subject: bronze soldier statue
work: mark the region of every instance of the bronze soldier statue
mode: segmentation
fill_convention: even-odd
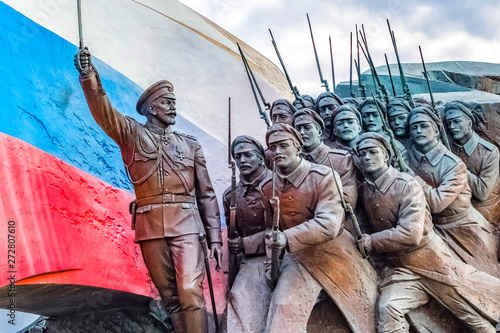
[[[364,132],[374,132],[378,134],[383,136],[390,143],[390,137],[384,129],[384,124],[386,120],[381,117],[385,117],[387,113],[385,105],[380,101],[368,98],[362,103],[360,105],[358,109],[360,111],[362,118],[362,124]],[[408,156],[407,149],[399,141],[395,140],[397,146],[400,154],[405,165],[408,165]],[[383,111],[379,113],[379,109]],[[394,165],[394,161],[390,163]]]
[[[279,99],[274,101],[271,107],[270,112],[270,117],[273,124],[278,123],[284,123],[289,125],[293,125],[293,116],[297,110],[288,100],[283,99]]]
[[[315,110],[321,117],[326,127],[322,137],[323,141],[330,147],[330,143],[329,141],[331,134],[332,129],[331,124],[331,115],[339,106],[343,104],[341,98],[337,95],[331,92],[323,92],[317,97],[316,102]]]
[[[454,154],[448,150],[438,139],[440,132],[440,120],[430,108],[424,107],[417,107],[412,110],[408,117],[410,132],[413,144],[409,151],[410,167],[415,173],[416,179],[422,187],[431,211],[434,224],[438,233],[461,260],[485,272],[498,276],[499,272],[495,251],[495,241],[491,225],[471,204],[471,191],[469,185],[466,165]]]
[[[416,180],[409,175],[398,171],[389,164],[391,150],[388,142],[381,136],[375,133],[369,132],[360,136],[357,147],[366,178],[360,189],[360,197],[367,213],[373,230],[371,235],[363,234],[363,242],[366,249],[386,254],[387,267],[380,285],[380,298],[378,304],[378,332],[409,332],[409,325],[404,316],[409,312],[425,304],[432,298],[437,300],[474,332],[496,332],[492,324],[497,324],[500,316],[500,280],[481,272],[453,257],[449,249],[442,239],[435,234],[430,213],[423,190]]]
[[[240,180],[236,185],[235,193],[236,215],[235,225],[238,237],[228,240],[229,251],[239,255],[241,262],[239,271],[228,295],[227,310],[227,332],[263,332],[272,291],[266,282],[265,269],[265,233],[266,229],[264,211],[260,193],[260,185],[263,180],[271,176],[271,171],[264,166],[264,147],[253,137],[245,135],[236,137],[231,146],[231,152],[239,171]],[[227,188],[223,196],[223,204],[227,222],[229,221],[231,188]]]
[[[411,141],[409,135],[408,124],[407,119],[408,115],[411,110],[410,105],[404,99],[400,98],[393,98],[387,105],[387,112],[388,116],[389,124],[393,132],[396,139],[407,149],[411,146]]]
[[[345,104],[338,107],[331,115],[331,126],[333,129],[334,138],[333,144],[329,147],[336,149],[345,150],[353,154],[356,143],[361,131],[361,116],[357,109],[353,106],[348,104]]]
[[[205,276],[203,243],[206,237],[212,253],[220,267],[222,241],[219,210],[216,197],[207,171],[205,159],[201,148],[195,137],[172,131],[171,125],[175,124],[176,110],[176,99],[173,86],[169,81],[159,81],[147,89],[138,100],[136,107],[138,113],[147,117],[146,123],[142,124],[132,118],[124,116],[112,106],[102,86],[97,72],[91,61],[91,56],[87,49],[81,49],[75,57],[75,67],[80,73],[80,82],[90,110],[95,120],[108,136],[114,140],[120,148],[126,170],[130,176],[136,196],[132,213],[135,218],[135,242],[139,243],[146,266],[177,332],[207,332],[207,315],[203,289],[203,281]]]
[[[356,208],[357,196],[357,191],[356,172],[352,156],[347,150],[331,149],[321,141],[321,136],[325,128],[322,118],[314,111],[310,109],[301,109],[294,115],[294,127],[299,132],[304,143],[301,150],[300,156],[311,163],[320,164],[328,167],[339,174],[341,180],[343,192],[345,200],[351,204],[352,208]]]
[[[344,213],[336,186],[334,176],[340,184],[339,176],[329,168],[321,165],[312,164],[299,156],[303,142],[299,133],[289,125],[275,124],[268,129],[266,141],[276,165],[276,173],[262,183],[263,202],[268,206],[267,219],[279,212],[279,228],[273,246],[277,249],[286,249],[281,266],[281,274],[278,279],[271,301],[265,332],[305,332],[308,319],[321,290],[324,289],[339,307],[354,332],[375,333],[375,303],[377,295],[377,278],[375,272],[368,262],[361,257],[354,244],[354,240],[350,233],[344,232],[342,224]],[[272,198],[278,198],[280,205],[273,211],[268,202]]]

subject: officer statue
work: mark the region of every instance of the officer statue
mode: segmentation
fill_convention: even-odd
[[[132,118],[124,116],[113,107],[101,84],[98,73],[92,64],[90,52],[81,48],[75,57],[75,66],[80,74],[80,82],[90,110],[95,120],[108,136],[114,140],[120,148],[125,166],[134,187],[136,199],[131,206],[135,217],[135,242],[139,243],[146,266],[177,332],[207,332],[207,316],[205,300],[203,294],[205,237],[220,267],[222,242],[219,210],[216,197],[209,177],[203,152],[195,137],[172,131],[171,125],[175,124],[176,110],[176,99],[173,86],[169,81],[159,81],[147,89],[140,97],[136,106],[137,112],[147,118],[146,124],[141,124]]]

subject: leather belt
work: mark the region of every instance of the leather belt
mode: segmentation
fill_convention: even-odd
[[[445,224],[458,221],[459,220],[465,217],[470,213],[470,209],[467,209],[461,212],[450,216],[442,217],[433,217],[433,223],[438,225],[441,224]]]
[[[136,200],[137,204],[139,207],[152,204],[178,203],[188,203],[195,204],[195,197],[191,196],[180,195],[176,195],[171,193],[167,193],[165,194],[143,198]]]

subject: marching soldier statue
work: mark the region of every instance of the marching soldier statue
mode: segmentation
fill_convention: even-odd
[[[207,316],[205,300],[203,294],[203,281],[205,276],[204,257],[207,242],[220,267],[222,241],[219,211],[216,196],[209,177],[203,152],[195,137],[173,131],[170,126],[175,124],[176,110],[176,99],[173,85],[168,81],[159,81],[147,89],[140,97],[136,106],[137,112],[147,118],[146,124],[142,124],[132,118],[124,116],[112,106],[101,84],[98,72],[92,64],[90,52],[82,47],[75,57],[75,66],[80,74],[80,82],[89,108],[96,122],[120,148],[125,166],[134,187],[136,199],[131,206],[135,227],[135,242],[139,243],[146,266],[172,321],[176,333],[194,333],[207,332]]]
[[[276,123],[267,130],[266,141],[276,167],[273,176],[265,180],[262,185],[263,201],[267,206],[266,218],[273,219],[272,247],[277,250],[284,249],[285,253],[281,262],[273,260],[272,265],[277,264],[281,272],[272,296],[265,332],[275,332],[300,333],[305,332],[309,317],[320,292],[324,289],[336,303],[354,332],[375,333],[375,304],[377,296],[377,275],[367,260],[363,259],[354,244],[354,240],[350,233],[343,230],[344,209],[341,204],[342,186],[337,190],[334,177],[340,182],[338,175],[328,167],[311,163],[300,157],[303,141],[299,133],[291,126]]]
[[[443,143],[438,140],[440,133],[440,120],[429,107],[417,107],[412,110],[408,117],[410,132],[413,144],[409,151],[410,168],[414,171],[417,180],[422,187],[432,215],[433,222],[438,233],[460,259],[482,271],[498,276],[499,272],[499,267],[495,252],[495,239],[492,226],[471,204],[471,190],[469,185],[467,167],[459,158],[445,147]]]
[[[380,298],[378,304],[378,332],[409,332],[409,325],[404,316],[409,312],[425,304],[433,298],[447,308],[473,332],[483,332],[496,333],[493,324],[497,324],[500,316],[500,280],[462,262],[451,254],[450,250],[441,238],[435,234],[430,213],[423,190],[416,180],[409,175],[398,171],[389,164],[391,150],[388,142],[381,136],[375,133],[369,132],[360,136],[357,147],[366,178],[360,189],[360,197],[369,218],[374,233],[362,235],[365,249],[386,254],[386,266],[380,286]]]
[[[264,149],[258,141],[249,135],[235,137],[231,147],[231,153],[239,172],[240,180],[235,187],[235,193],[231,193],[231,187],[224,192],[223,203],[226,221],[230,221],[231,198],[234,194],[235,216],[235,226],[237,237],[228,240],[229,250],[239,257],[239,269],[228,295],[227,310],[227,332],[238,332],[245,333],[260,332],[264,330],[271,293],[271,289],[266,282],[265,249],[265,235],[266,229],[264,209],[259,189],[262,181],[271,176],[271,171],[264,166]]]

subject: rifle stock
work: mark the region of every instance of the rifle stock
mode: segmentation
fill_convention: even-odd
[[[231,98],[229,98],[229,102],[228,139],[228,167],[231,168],[231,188],[230,201],[229,228],[229,238],[233,239],[237,238],[236,225],[235,227],[236,219],[236,168],[235,163],[232,159],[231,152]],[[229,273],[228,284],[230,289],[234,281],[238,271],[238,263],[237,254],[229,250]]]
[[[276,166],[276,162],[273,162],[273,167],[272,190],[272,198],[270,202],[273,209],[272,239],[273,243],[278,242],[278,237],[280,214],[280,198],[276,195],[275,186]],[[279,259],[280,253],[278,249],[273,246],[271,254],[271,277],[272,287],[274,288],[277,284],[280,272],[280,267]]]

